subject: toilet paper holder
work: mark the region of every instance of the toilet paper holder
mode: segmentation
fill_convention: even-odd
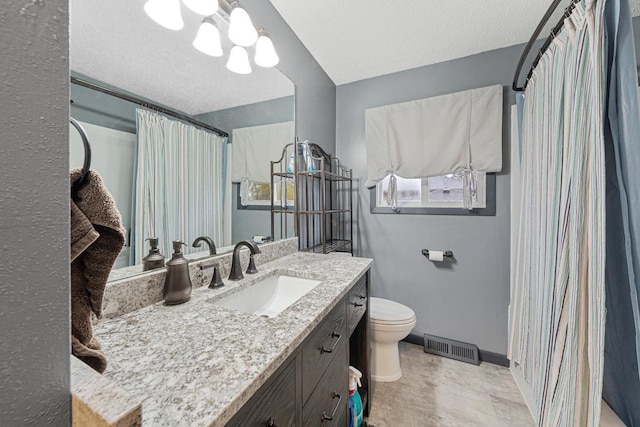
[[[444,251],[442,255],[446,258],[453,258],[453,252],[451,251]],[[429,250],[427,249],[422,249],[422,255],[423,255],[428,258],[429,256]]]

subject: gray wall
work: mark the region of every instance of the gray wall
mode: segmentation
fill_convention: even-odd
[[[36,19],[20,16],[19,10],[29,2],[22,0],[5,0],[0,9],[0,82],[1,88],[0,109],[2,154],[0,161],[0,239],[2,243],[0,281],[0,422],[3,426],[26,425],[70,425],[70,355],[69,271],[68,92],[68,6],[66,0],[47,0],[44,5],[29,10],[37,13]]]
[[[212,112],[196,116],[198,120],[211,124],[229,133],[229,141],[232,142],[232,129],[239,128],[285,122],[294,120],[295,97],[291,96],[273,100]],[[239,188],[239,184],[233,184],[232,189],[232,242],[249,239],[255,235],[269,236],[271,224],[270,210],[244,209],[238,209],[237,201]],[[273,158],[265,161],[277,160]]]
[[[295,95],[285,97],[241,106],[207,113],[194,116],[195,120],[196,119],[214,126],[230,134],[229,142],[232,142],[231,133],[233,129],[238,128],[278,123],[294,120]]]
[[[322,146],[328,153],[336,153],[335,137],[336,133],[336,90],[335,85],[282,18],[269,1],[259,0],[243,0],[242,4],[250,15],[256,28],[264,27],[268,32],[274,43],[280,57],[280,62],[277,67],[284,74],[295,84],[296,109],[295,107],[296,135],[302,140],[307,139]]]
[[[484,217],[425,215],[371,214],[369,210],[370,194],[364,183],[366,179],[366,151],[364,139],[364,111],[369,108],[497,84],[510,86],[515,66],[524,47],[516,46],[433,65],[343,85],[337,87],[337,154],[345,164],[351,167],[359,181],[357,195],[359,230],[358,255],[375,258],[372,273],[372,294],[398,301],[414,309],[418,318],[413,334],[427,333],[477,344],[481,349],[506,355],[509,294],[509,216],[510,193],[508,165],[510,137],[509,105],[515,103],[515,96],[507,86],[504,91],[503,138],[503,172],[497,175],[496,202],[496,216]],[[436,264],[428,261],[420,252],[424,248],[454,251],[456,264]]]

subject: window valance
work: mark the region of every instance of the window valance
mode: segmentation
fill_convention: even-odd
[[[232,182],[248,181],[270,183],[270,161],[279,159],[283,149],[286,144],[294,142],[295,134],[294,121],[233,129],[232,134]]]
[[[487,87],[365,110],[365,132],[367,151],[367,187],[371,187],[392,173],[405,178],[423,178],[448,174],[463,170],[472,170],[486,172],[499,172],[502,166],[502,85]]]

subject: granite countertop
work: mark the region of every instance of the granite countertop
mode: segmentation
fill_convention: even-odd
[[[225,280],[226,287],[213,290],[205,288],[195,289],[189,302],[176,306],[165,306],[159,303],[95,325],[94,331],[106,354],[109,364],[105,376],[131,395],[142,399],[143,426],[216,426],[225,424],[293,352],[366,271],[372,263],[371,259],[324,255],[298,252],[260,266],[258,273],[236,282]],[[244,288],[263,278],[278,273],[323,280],[319,285],[274,318],[265,318],[217,306],[214,301]]]

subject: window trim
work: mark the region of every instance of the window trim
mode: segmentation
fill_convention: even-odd
[[[396,211],[387,206],[377,206],[377,190],[376,186],[370,188],[370,213],[375,214],[405,214],[428,215],[447,215],[470,216],[496,216],[496,173],[487,173],[485,180],[485,207],[468,210],[461,207],[398,207]]]

